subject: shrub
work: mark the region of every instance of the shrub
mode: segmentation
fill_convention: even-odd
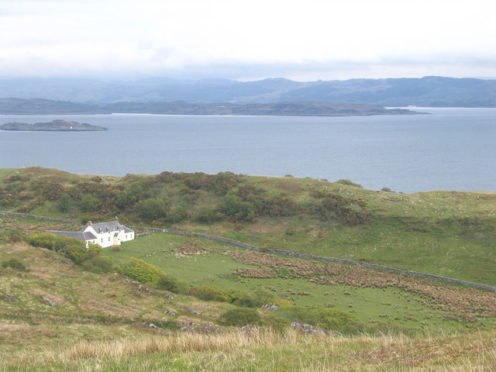
[[[88,249],[86,249],[85,244],[79,240],[63,236],[59,236],[51,233],[38,233],[28,236],[27,240],[32,246],[46,248],[59,253],[70,259],[77,264],[81,264],[85,260],[89,259],[96,256],[100,253],[101,249],[98,245],[90,244]]]
[[[177,223],[181,222],[188,218],[188,214],[187,210],[181,207],[174,207],[168,212],[167,217],[167,221],[174,224]]]
[[[137,258],[131,257],[128,262],[119,268],[119,272],[133,279],[142,283],[149,284],[158,285],[162,277],[167,274],[157,267],[142,260]]]
[[[258,307],[262,305],[263,305],[263,301],[258,298],[253,294],[242,291],[233,291],[228,294],[229,298],[229,302],[238,306],[249,307]]]
[[[8,260],[2,262],[2,267],[9,267],[13,269],[21,271],[25,271],[27,269],[25,265],[19,260],[15,258],[12,258]]]
[[[80,204],[80,208],[82,212],[93,212],[98,210],[100,202],[97,198],[90,194],[85,194],[81,199]]]
[[[194,217],[194,220],[201,223],[210,224],[219,220],[220,218],[219,214],[213,207],[209,206],[202,206],[196,213]]]
[[[235,220],[249,222],[253,220],[257,216],[256,210],[256,206],[251,203],[247,201],[243,201],[240,197],[230,192],[222,199],[221,206],[221,210],[226,216],[231,217]]]
[[[229,302],[230,302],[238,306],[249,307],[258,307],[264,304],[273,302],[274,296],[271,294],[262,290],[259,290],[254,293],[251,293],[243,291],[233,291],[228,294],[229,298]]]
[[[82,263],[82,266],[85,270],[90,271],[96,273],[104,273],[113,271],[113,266],[112,262],[110,258],[105,256],[96,256],[86,260]]]
[[[260,324],[260,317],[257,311],[253,309],[240,308],[231,310],[230,310],[222,314],[219,318],[219,323],[223,325],[232,326],[243,326],[249,324]]]
[[[61,195],[56,204],[58,211],[65,213],[69,212],[70,209],[73,201],[72,200],[70,196],[66,193],[65,193]]]
[[[286,329],[289,325],[289,321],[286,319],[280,317],[272,316],[274,315],[270,315],[266,317],[265,317],[263,321],[264,325],[271,328],[276,331],[280,332]]]
[[[211,287],[205,286],[201,286],[203,287],[197,287],[191,288],[188,292],[189,294],[194,296],[200,299],[208,301],[212,301],[227,302],[228,300],[227,296],[221,291],[217,289]]]
[[[336,183],[344,185],[352,186],[356,187],[363,188],[363,186],[359,184],[355,183],[348,179],[341,179],[335,182]]]
[[[296,320],[329,330],[335,330],[346,334],[361,332],[365,327],[358,319],[351,315],[334,309],[318,308],[306,308],[296,307],[292,309],[291,320]]]
[[[169,204],[165,200],[159,199],[147,199],[138,203],[136,207],[138,215],[141,218],[145,221],[152,221],[157,220],[161,218],[165,218],[169,209]]]
[[[184,281],[180,281],[168,275],[163,275],[159,280],[158,285],[157,283],[158,288],[167,290],[176,293],[183,293],[187,291],[187,285]]]

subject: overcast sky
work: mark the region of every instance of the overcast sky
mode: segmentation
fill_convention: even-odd
[[[465,77],[496,77],[496,0],[235,0],[0,0],[0,76],[93,76],[126,77],[159,76],[182,77],[220,77],[249,80],[267,77],[284,77],[300,80],[318,80],[377,77],[411,77],[433,75]]]

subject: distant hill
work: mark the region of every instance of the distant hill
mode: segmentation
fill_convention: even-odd
[[[12,122],[0,125],[0,130],[17,131],[63,131],[67,132],[96,131],[104,131],[108,129],[98,126],[91,125],[86,123],[80,123],[75,121],[59,120],[54,120],[49,122],[40,122],[32,124],[17,122]]]
[[[0,99],[0,114],[70,114],[125,113],[144,113],[186,115],[261,115],[284,116],[357,116],[417,114],[413,111],[404,109],[387,109],[378,105],[349,103],[311,102],[279,103],[251,104],[217,103],[158,102],[123,102],[103,104],[90,104],[40,99]],[[8,127],[2,129],[13,130],[34,130],[21,127],[18,122],[14,128]]]
[[[95,79],[47,78],[0,79],[0,98],[16,97],[27,99],[37,98],[76,102],[94,102],[105,103],[128,102],[167,102],[182,101],[190,103],[214,103],[218,102],[241,103],[271,103],[308,101],[364,103],[386,106],[405,106],[409,105],[439,107],[496,107],[496,80],[440,77],[431,76],[420,78],[362,79],[304,82],[298,82],[280,78],[243,82],[221,79],[197,80],[181,80],[158,78],[135,80],[104,81]]]

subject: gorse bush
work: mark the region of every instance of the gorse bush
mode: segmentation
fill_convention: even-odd
[[[148,263],[141,259],[131,257],[126,263],[118,268],[119,272],[137,281],[142,283],[154,285],[158,285],[162,277],[166,276],[166,273],[154,265]]]
[[[219,318],[219,323],[223,325],[230,326],[242,326],[250,324],[260,324],[261,319],[257,311],[253,309],[245,308],[236,309],[230,310],[222,314]]]
[[[228,298],[225,293],[215,288],[210,287],[206,286],[202,286],[200,287],[196,287],[192,288],[187,292],[191,295],[203,300],[210,301],[227,302]]]
[[[27,240],[32,246],[46,248],[57,252],[70,259],[76,264],[80,264],[84,261],[97,256],[101,252],[101,248],[98,245],[90,244],[87,250],[84,243],[75,239],[63,236],[61,236],[49,233],[37,233],[28,236]]]

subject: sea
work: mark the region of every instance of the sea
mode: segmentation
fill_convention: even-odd
[[[164,171],[216,173],[226,171],[249,175],[308,177],[332,181],[347,179],[376,191],[386,187],[398,192],[410,193],[433,190],[477,191],[496,191],[496,108],[415,108],[409,108],[427,114],[421,115],[346,117],[225,116],[188,116],[140,114],[82,115],[0,115],[0,124],[14,121],[30,123],[50,121],[56,119],[72,120],[106,127],[109,131],[99,132],[22,132],[0,131],[0,168],[17,168],[31,166],[54,168],[82,174],[102,175],[157,174]]]

